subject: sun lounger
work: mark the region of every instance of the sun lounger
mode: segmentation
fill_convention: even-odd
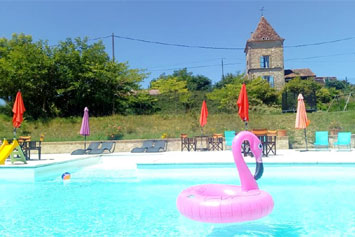
[[[346,149],[350,151],[351,151],[351,132],[340,132],[339,131],[338,136],[337,142],[333,143],[335,144],[333,145],[338,147],[338,151],[339,151],[341,146],[345,146],[345,150]]]
[[[99,145],[100,147],[101,142],[91,142],[88,147],[87,149],[79,149],[75,150],[70,154],[73,155],[82,155],[86,154],[90,151],[96,149],[98,149]]]
[[[149,147],[146,151],[147,152],[165,152],[167,149],[167,141],[165,140],[159,140],[155,141],[155,142],[153,147]]]
[[[146,152],[147,149],[153,147],[154,143],[154,140],[147,140],[143,141],[143,143],[141,147],[137,147],[132,149],[131,152],[132,153],[139,153]]]
[[[106,151],[110,152],[111,154],[114,151],[115,147],[115,142],[102,142],[101,145],[101,147],[97,149],[93,149],[88,151],[88,154],[101,154],[105,152]]]
[[[327,149],[327,151],[329,146],[328,131],[316,131],[315,134],[315,141],[314,145],[316,149],[319,148]]]

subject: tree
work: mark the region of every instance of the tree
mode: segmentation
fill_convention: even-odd
[[[214,88],[218,88],[219,89],[223,87],[228,84],[240,84],[247,79],[244,73],[243,74],[237,73],[238,74],[227,73],[225,77],[223,78],[218,82],[214,85]]]
[[[270,87],[270,84],[265,80],[259,77],[260,78],[257,78],[247,82],[247,89],[249,101],[251,105],[259,105],[263,104],[270,105],[276,104],[277,102],[278,95],[275,89]]]
[[[332,80],[326,79],[325,84],[326,87],[329,88],[334,88],[338,90],[343,90],[349,86],[350,85],[347,81],[343,80],[343,81],[336,80]]]
[[[172,76],[177,78],[177,80],[182,81],[186,81],[186,84],[189,91],[206,91],[211,89],[211,87],[212,83],[210,79],[202,75],[198,75],[194,76],[192,72],[187,72],[187,68],[185,68],[183,69],[177,70],[173,72]]]
[[[24,117],[36,119],[42,117],[82,115],[83,107],[88,106],[92,115],[108,115],[114,113],[125,113],[130,106],[132,92],[139,89],[139,83],[147,76],[142,70],[130,69],[126,63],[117,63],[110,60],[101,41],[91,44],[87,44],[87,38],[68,39],[54,47],[49,47],[46,41],[33,42],[32,37],[22,34],[18,35],[14,34],[10,41],[4,38],[0,39],[0,97],[8,102],[8,107],[12,106],[17,91],[21,89],[27,111]]]
[[[54,107],[53,100],[55,93],[55,89],[54,64],[51,58],[51,52],[46,42],[40,41],[33,44],[31,36],[13,34],[10,40],[3,38],[0,41],[0,97],[7,101],[9,106],[13,104],[17,90],[21,90],[27,111],[26,115],[35,119],[41,117],[46,117],[54,115]]]
[[[137,92],[137,93],[133,95],[128,97],[130,106],[127,110],[128,113],[135,114],[152,114],[157,111],[158,111],[157,102],[158,100],[156,96],[153,96],[149,95],[147,91],[142,90]]]
[[[169,108],[169,104],[173,101],[174,101],[175,106],[175,110],[176,112],[178,103],[182,104],[187,103],[190,95],[186,86],[186,81],[179,81],[177,77],[169,76],[171,77],[161,79],[157,79],[156,81],[151,82],[151,89],[155,89],[159,90],[160,94],[160,99],[165,98],[163,97],[168,98],[167,102],[168,103],[164,105],[164,107]]]
[[[321,86],[311,78],[304,80],[298,77],[296,77],[287,83],[284,87],[282,91],[282,93],[286,93],[284,95],[290,94],[292,96],[287,96],[288,100],[288,107],[295,109],[296,109],[297,105],[297,97],[300,92],[303,95],[306,106],[309,107],[315,108],[318,98],[316,97],[317,93],[317,91],[321,89]]]
[[[234,84],[227,84],[223,86],[223,87],[219,89],[215,89],[211,92],[207,94],[207,98],[211,100],[216,102],[218,104],[218,108],[223,111],[228,112],[235,112],[237,111],[237,107],[236,103],[239,95],[239,92],[241,88],[241,83],[235,84],[237,83],[232,83]]]
[[[139,83],[144,79],[145,74],[138,70],[133,69],[129,69],[127,64],[123,63],[116,63],[109,60],[109,58],[101,41],[90,45],[87,44],[87,38],[82,39],[78,38],[74,40],[68,39],[53,50],[54,52],[54,60],[57,67],[58,88],[56,104],[61,107],[61,116],[81,115],[83,107],[88,106],[94,115],[100,116],[117,113],[124,113],[129,106],[129,97],[132,91],[139,89]]]
[[[312,79],[309,79],[303,80],[299,77],[296,77],[290,81],[284,86],[283,91],[290,91],[296,93],[302,93],[303,95],[308,94],[315,92],[321,88],[321,86]]]

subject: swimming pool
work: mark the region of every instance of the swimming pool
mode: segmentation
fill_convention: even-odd
[[[355,234],[355,165],[279,165],[265,164],[264,176],[258,181],[260,188],[267,191],[273,196],[275,203],[274,211],[268,216],[255,221],[231,224],[213,224],[194,222],[180,215],[176,208],[176,198],[180,191],[191,185],[206,183],[216,183],[239,184],[238,175],[234,165],[140,165],[137,170],[117,170],[108,165],[93,165],[74,172],[70,182],[63,182],[58,173],[33,183],[0,183],[0,236],[62,236],[66,235],[73,236],[342,236]]]

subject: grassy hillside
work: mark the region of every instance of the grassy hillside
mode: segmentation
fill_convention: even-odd
[[[193,113],[184,115],[157,115],[125,116],[120,115],[105,117],[90,117],[90,123],[91,135],[86,139],[91,140],[106,140],[111,135],[117,132],[118,125],[123,134],[122,139],[137,139],[160,138],[164,134],[171,138],[179,137],[181,133],[186,133],[190,136],[202,134],[199,124],[199,113]],[[18,136],[23,135],[30,135],[35,139],[39,139],[41,133],[45,134],[45,141],[68,141],[83,140],[83,138],[79,133],[81,122],[81,117],[76,117],[72,118],[58,118],[47,121],[33,121],[35,122],[24,121],[22,127],[18,129]],[[287,129],[291,142],[296,143],[303,139],[303,131],[294,129],[295,118],[296,114],[262,114],[250,113],[250,122],[248,128],[267,128],[271,130],[282,129]],[[338,121],[341,126],[343,131],[350,131],[355,134],[355,111],[350,111],[346,112],[323,112],[309,113],[308,116],[311,121],[308,131],[311,143],[313,140],[315,130],[328,130],[331,123]],[[226,130],[232,130],[239,131],[244,129],[244,125],[237,114],[210,114],[208,118],[208,122],[203,131],[205,134],[222,133]],[[13,137],[11,118],[3,115],[0,118],[0,136],[9,138]]]

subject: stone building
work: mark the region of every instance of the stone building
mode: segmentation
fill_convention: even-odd
[[[268,81],[273,88],[280,89],[285,85],[284,71],[284,60],[283,45],[284,39],[280,37],[272,27],[263,16],[262,16],[258,25],[255,31],[247,41],[246,46],[244,51],[246,55],[246,73],[249,79],[261,77]]]
[[[285,83],[297,77],[301,78],[302,79],[306,79],[310,78],[314,80],[316,76],[309,68],[306,68],[302,69],[286,69],[284,72]]]

